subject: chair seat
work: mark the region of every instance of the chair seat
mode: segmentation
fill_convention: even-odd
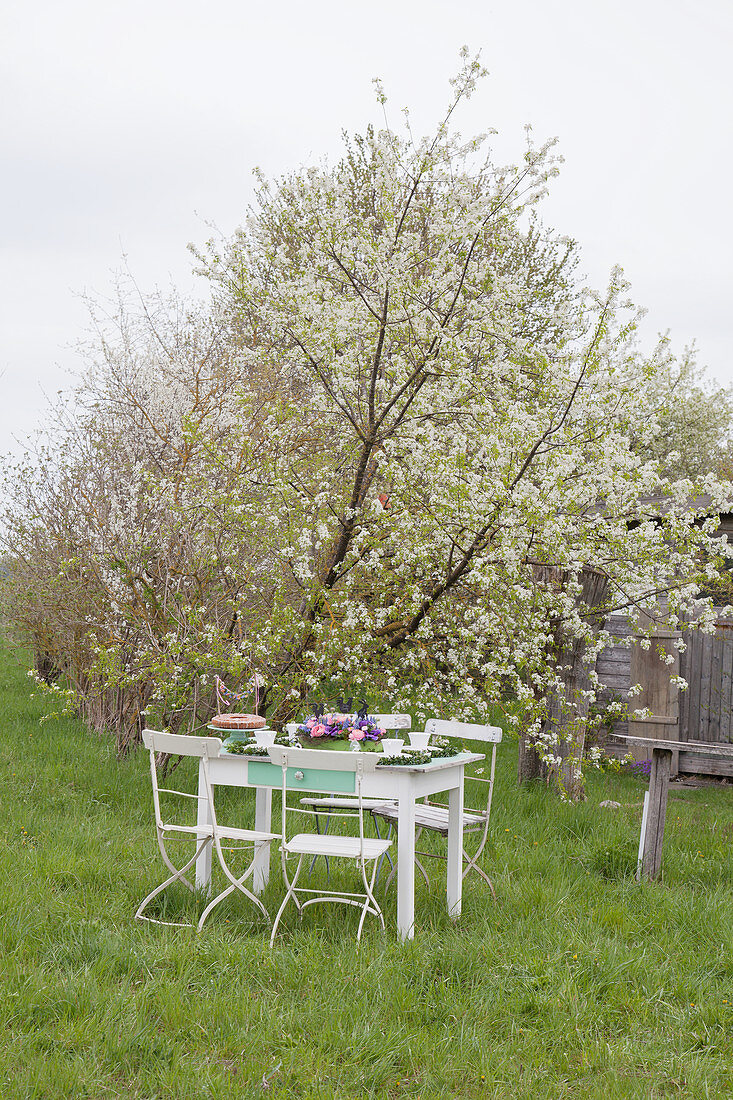
[[[449,810],[445,808],[422,803],[417,803],[415,809],[415,822],[416,826],[438,832],[442,835],[447,836],[449,831]],[[487,818],[482,814],[470,812],[463,813],[463,829],[467,831],[483,827]],[[391,803],[384,803],[371,811],[374,814],[394,823],[398,821],[398,810],[396,805]]]
[[[283,845],[283,850],[292,854],[308,854],[352,858],[358,859],[360,855],[361,843],[358,837],[352,837],[333,835],[302,833],[294,836]],[[368,860],[375,860],[385,853],[391,845],[391,841],[368,838],[364,838],[363,845],[364,858]]]
[[[342,797],[304,798],[300,800],[301,805],[318,808],[328,809],[329,808],[358,809],[359,805],[358,798]],[[369,811],[378,807],[390,804],[384,802],[384,799],[372,798],[363,798],[361,804],[363,809]]]

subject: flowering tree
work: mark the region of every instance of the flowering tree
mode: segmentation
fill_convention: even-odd
[[[623,607],[677,624],[694,604],[701,572],[715,573],[714,525],[689,507],[696,488],[723,504],[728,488],[709,474],[693,482],[664,478],[659,460],[645,458],[662,355],[644,359],[634,343],[635,315],[618,271],[602,296],[577,285],[574,246],[544,229],[534,213],[557,166],[550,145],[528,147],[517,166],[496,166],[482,137],[464,143],[450,128],[454,109],[474,90],[481,68],[466,57],[445,120],[429,140],[399,135],[388,125],[349,140],[337,166],[308,168],[274,183],[261,179],[257,206],[232,240],[197,254],[215,292],[211,318],[203,326],[188,319],[160,339],[143,341],[142,365],[125,339],[87,387],[93,395],[98,479],[125,465],[124,492],[91,495],[125,511],[118,524],[87,508],[73,532],[85,562],[84,589],[101,595],[86,616],[87,668],[104,684],[159,700],[167,720],[180,723],[197,712],[193,692],[215,670],[262,677],[271,719],[279,723],[297,712],[313,691],[367,693],[392,709],[416,705],[420,714],[476,715],[510,698],[512,717],[571,796],[577,796],[585,714],[595,689],[592,663],[605,638],[599,626],[607,609]],[[669,502],[662,515],[644,505],[645,497],[665,493]],[[567,678],[568,663],[586,670]]]
[[[696,480],[710,470],[731,478],[731,438],[733,426],[733,394],[731,390],[709,381],[697,363],[694,347],[688,348],[680,358],[672,354],[667,335],[661,337],[656,354],[659,369],[647,380],[648,402],[648,420],[642,437],[638,439],[632,433],[632,446],[645,457],[657,459],[664,473],[673,480],[686,477]]]
[[[19,639],[33,647],[38,677],[49,681],[61,704],[75,706],[95,729],[114,731],[121,751],[136,737],[146,705],[157,697],[165,724],[178,727],[187,711],[196,711],[202,668],[196,657],[211,627],[204,617],[219,613],[212,579],[211,527],[203,533],[202,509],[186,514],[185,501],[188,482],[198,458],[197,441],[203,423],[210,427],[209,442],[217,438],[234,383],[219,324],[191,314],[176,301],[147,301],[138,315],[122,297],[117,309],[94,315],[96,356],[81,379],[73,408],[59,407],[48,438],[5,473],[4,541],[9,572],[3,591],[4,615]],[[185,641],[193,643],[189,668],[179,664]]]
[[[295,700],[322,680],[374,683],[375,669],[394,698],[419,687],[424,710],[480,709],[510,683],[513,697],[540,702],[531,733],[557,744],[557,724],[542,714],[544,700],[563,691],[558,637],[581,638],[589,666],[600,643],[599,610],[608,607],[644,608],[677,621],[695,594],[701,556],[710,554],[711,524],[697,526],[689,507],[690,481],[668,482],[642,452],[658,435],[656,380],[666,364],[663,353],[644,361],[633,343],[635,320],[617,271],[604,297],[579,291],[571,281],[572,251],[527,220],[556,169],[549,146],[528,149],[521,165],[500,169],[480,157],[481,140],[461,144],[445,122],[431,140],[400,139],[389,127],[351,142],[340,165],[297,173],[272,186],[263,180],[258,208],[228,246],[201,257],[256,372],[279,380],[280,402],[265,423],[290,457],[261,478],[282,537],[279,555],[302,591],[271,681]],[[312,460],[293,478],[291,419]],[[469,61],[457,80],[453,105],[473,90],[479,68]],[[582,599],[584,570],[604,576],[590,607]],[[664,517],[644,507],[645,495],[670,493]],[[727,489],[708,476],[700,485],[722,502]]]

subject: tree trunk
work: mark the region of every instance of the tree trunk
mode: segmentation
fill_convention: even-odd
[[[37,676],[47,684],[51,685],[61,676],[61,669],[56,663],[53,657],[42,646],[37,645],[34,652],[34,667]]]
[[[549,662],[559,673],[563,686],[559,692],[550,693],[546,700],[546,717],[542,726],[543,742],[560,762],[558,766],[546,764],[533,746],[522,739],[519,756],[518,779],[519,783],[538,777],[554,783],[573,801],[584,800],[585,794],[581,771],[588,714],[588,700],[581,695],[590,687],[589,670],[582,660],[586,650],[586,640],[569,635],[559,623],[554,631],[554,641]],[[582,594],[577,598],[584,621],[600,626],[604,617],[602,607],[608,582],[606,574],[584,567],[581,574]],[[565,588],[572,575],[556,566],[536,564],[532,568],[538,583],[545,586]]]
[[[519,743],[518,780],[520,783],[534,779],[543,778],[543,773],[542,762],[536,749],[528,742],[526,738],[522,737]]]

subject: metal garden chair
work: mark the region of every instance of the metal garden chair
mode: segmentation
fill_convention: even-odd
[[[213,846],[229,885],[208,903],[196,925],[199,932],[212,909],[232,892],[237,891],[248,897],[271,924],[269,913],[259,898],[245,887],[244,883],[253,874],[258,860],[268,854],[271,841],[279,839],[278,834],[221,826],[218,822],[207,761],[219,754],[222,742],[218,738],[175,735],[151,730],[143,730],[143,741],[149,753],[157,838],[163,861],[172,874],[142,901],[135,915],[138,920],[176,927],[194,927],[193,923],[168,921],[143,914],[148,905],[174,883],[179,882],[194,893],[195,888],[186,876],[208,844]],[[198,758],[203,772],[205,794],[199,795],[159,785],[155,758],[156,752]],[[163,819],[160,795],[178,799],[206,800],[209,824],[181,824]],[[231,871],[223,852],[247,849],[251,845],[257,845],[251,861],[243,874],[238,876]],[[195,853],[181,866],[176,866],[168,852],[168,843],[181,840],[196,843]],[[223,845],[222,840],[236,843]]]
[[[270,942],[272,946],[283,913],[289,901],[293,900],[301,916],[305,908],[311,905],[327,902],[346,904],[362,909],[357,934],[359,941],[367,914],[378,916],[383,930],[385,926],[382,911],[373,893],[378,862],[388,849],[392,841],[376,838],[369,838],[364,836],[364,805],[361,792],[363,775],[375,772],[378,758],[376,754],[305,749],[274,746],[267,749],[271,759],[282,771],[282,826],[281,857],[283,876],[287,890],[274,922]],[[288,834],[288,816],[293,813],[315,815],[314,810],[287,807],[287,792],[297,783],[312,782],[316,789],[330,790],[330,773],[344,773],[353,772],[356,812],[346,811],[337,816],[359,819],[359,836],[348,836],[339,834],[309,833]],[[362,892],[352,892],[334,889],[324,892],[297,885],[305,858],[319,855],[356,861],[364,888]],[[293,875],[289,875],[288,860],[298,858]],[[369,878],[367,871],[368,864],[374,864]],[[303,895],[312,895],[302,901]]]
[[[326,821],[323,832],[328,833],[331,814],[335,811],[355,809],[358,804],[356,799],[335,795],[324,797],[312,797],[300,799],[301,805],[311,808],[316,812],[316,830],[321,832],[319,810],[324,812]],[[411,725],[411,716],[407,714],[398,714],[378,714],[372,715],[377,726],[388,731],[409,730]],[[363,808],[368,811],[384,805],[384,799],[370,798],[363,800]],[[299,724],[292,723],[286,726],[287,733],[295,734]],[[378,820],[373,818],[378,839],[381,839]],[[388,850],[386,856],[392,870],[394,865]],[[318,857],[313,857],[310,866],[311,873]],[[328,872],[328,860],[326,856],[326,866]],[[392,833],[390,828],[387,837]]]
[[[479,776],[467,776],[467,781],[485,784],[487,791],[486,804],[476,809],[463,809],[463,832],[479,833],[479,843],[473,855],[469,855],[464,846],[463,853],[464,864],[463,879],[472,870],[476,871],[486,882],[495,898],[493,885],[490,879],[478,864],[487,839],[493,793],[497,744],[503,739],[501,727],[435,719],[429,719],[424,730],[432,736],[456,737],[466,741],[490,742],[492,746],[489,778],[485,779]],[[448,805],[426,801],[416,806],[415,821],[418,839],[423,830],[436,832],[447,838],[448,833]],[[385,803],[371,810],[373,817],[383,819],[396,828],[398,816],[397,808],[391,803]],[[435,852],[419,851],[417,855],[424,857],[446,859],[444,855]],[[393,867],[385,885],[391,882],[395,872]],[[427,881],[427,875],[420,861],[416,861]]]

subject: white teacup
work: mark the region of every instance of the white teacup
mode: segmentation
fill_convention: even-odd
[[[411,747],[420,750],[425,750],[428,746],[431,734],[423,732],[410,732],[409,735]]]
[[[395,757],[401,755],[404,744],[404,739],[400,738],[390,738],[384,737],[381,741],[383,751],[385,755]]]
[[[256,745],[265,748],[274,745],[275,741],[276,733],[273,729],[262,728],[253,731]]]

